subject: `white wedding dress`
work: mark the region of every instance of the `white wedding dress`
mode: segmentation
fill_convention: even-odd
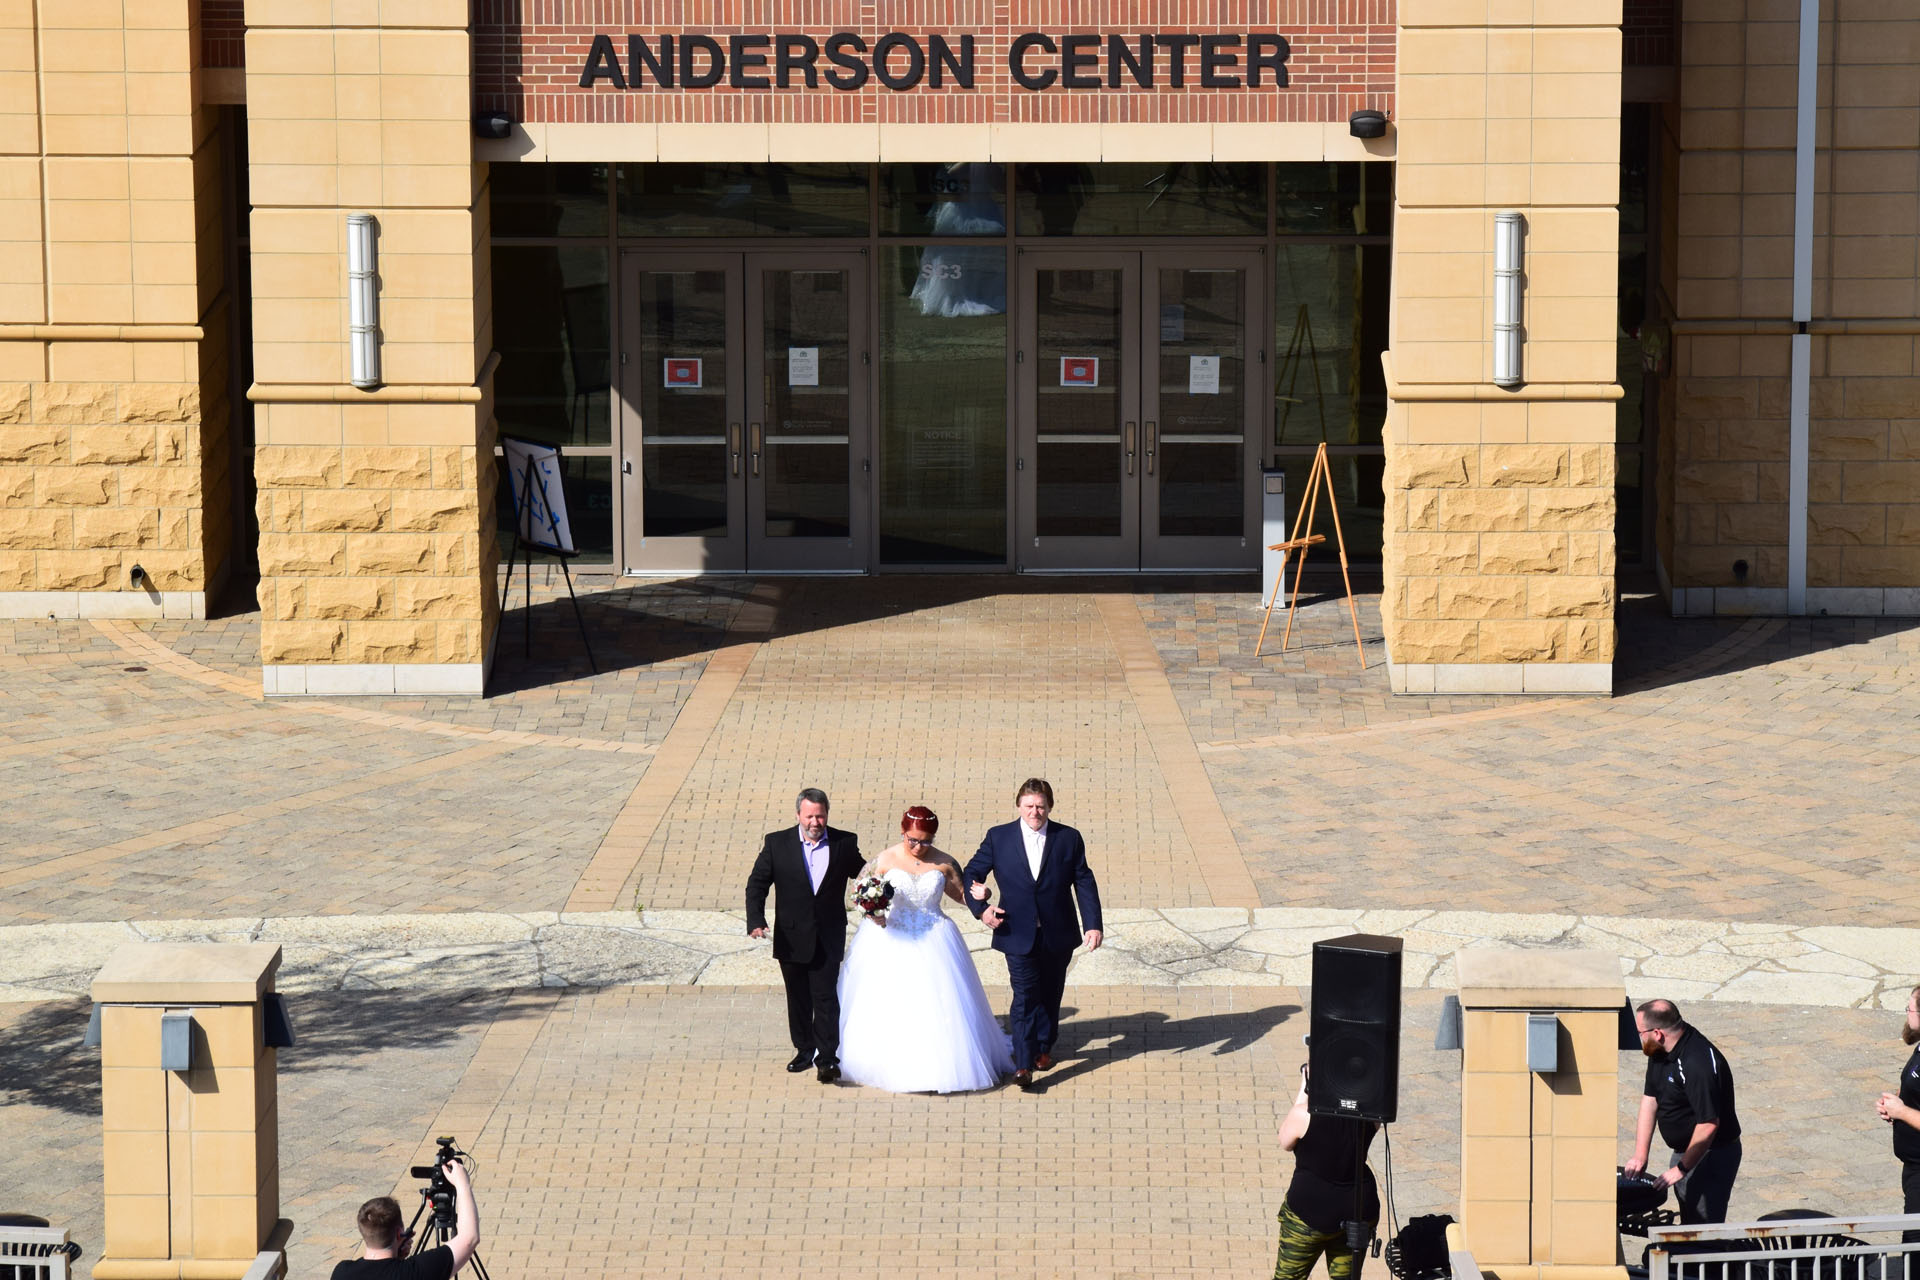
[[[893,1092],[960,1092],[990,1088],[1014,1069],[1009,1038],[995,1021],[976,968],[956,924],[943,913],[945,874],[937,869],[915,875],[897,867],[883,876],[895,889],[885,928],[862,919],[839,976],[841,1015],[840,1065],[845,1079]]]

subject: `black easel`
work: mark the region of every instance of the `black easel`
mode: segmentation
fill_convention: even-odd
[[[525,593],[523,654],[531,656],[531,575],[533,550],[538,550],[555,558],[560,564],[591,670],[597,675],[597,666],[571,580],[568,560],[579,553],[562,550],[556,545],[531,542],[520,533],[522,522],[529,515],[535,482],[534,461],[528,458],[513,522],[515,545],[508,559],[507,572],[502,593],[502,607],[509,598],[514,562],[524,556],[525,570]],[[559,541],[557,522],[553,517],[551,499],[546,504],[547,521],[555,544]]]

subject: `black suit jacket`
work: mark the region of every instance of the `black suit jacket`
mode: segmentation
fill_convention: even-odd
[[[1054,951],[1072,950],[1081,944],[1083,930],[1104,930],[1097,887],[1088,863],[1083,839],[1077,830],[1058,823],[1049,823],[1038,881],[1029,867],[1020,821],[992,827],[963,873],[968,886],[993,876],[1000,888],[999,903],[1007,918],[992,934],[992,948],[1008,954],[1027,955],[1039,946]],[[965,905],[979,918],[991,903],[977,901],[968,892]],[[1079,906],[1079,922],[1075,918],[1075,902]]]
[[[748,931],[766,927],[765,904],[770,886],[776,893],[773,951],[776,960],[804,964],[813,962],[821,949],[835,959],[844,953],[847,916],[845,901],[848,883],[863,867],[856,834],[827,827],[828,867],[817,893],[813,890],[805,862],[797,825],[767,834],[748,880],[745,900]]]

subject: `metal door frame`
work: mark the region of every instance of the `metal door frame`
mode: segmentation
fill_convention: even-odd
[[[870,472],[874,445],[868,256],[864,248],[811,249],[795,246],[767,250],[736,248],[705,250],[621,249],[618,260],[619,316],[618,400],[613,454],[620,460],[616,542],[624,574],[871,573],[877,553]],[[769,267],[784,269],[808,264],[835,265],[849,272],[849,344],[858,361],[850,370],[850,535],[838,561],[813,564],[749,533],[755,512],[749,432],[750,412],[763,409],[760,385],[762,358],[754,339],[763,304],[759,272]],[[640,381],[650,373],[638,352],[640,276],[645,271],[721,271],[727,277],[726,364],[727,534],[721,537],[645,537]]]
[[[1269,373],[1264,273],[1268,270],[1266,253],[1260,249],[1206,251],[1151,249],[1142,250],[1140,315],[1155,318],[1152,324],[1143,323],[1141,337],[1139,410],[1142,416],[1142,465],[1140,505],[1140,567],[1143,571],[1234,572],[1257,571],[1261,565],[1259,480],[1264,459],[1263,446],[1271,417],[1265,394]],[[1159,273],[1163,270],[1239,270],[1244,272],[1243,357],[1244,390],[1241,427],[1242,521],[1240,535],[1162,536],[1157,533],[1159,509],[1158,456],[1170,434],[1160,416]]]
[[[748,571],[755,573],[861,574],[872,570],[874,557],[872,488],[874,424],[869,391],[872,356],[868,312],[867,255],[864,249],[830,251],[798,249],[754,251],[744,254],[744,320],[746,413],[745,520]],[[765,392],[766,354],[761,341],[766,328],[764,272],[795,270],[840,270],[846,273],[849,366],[848,375],[848,536],[844,539],[767,537],[765,529],[765,480],[761,463],[768,406]]]
[[[1140,504],[1138,437],[1140,380],[1136,369],[1125,369],[1121,392],[1121,425],[1114,441],[1121,452],[1121,531],[1112,537],[1051,536],[1043,540],[1037,533],[1038,356],[1037,345],[1038,271],[1063,269],[1114,270],[1121,272],[1119,349],[1125,359],[1140,360],[1141,251],[1104,246],[1098,249],[1020,250],[1017,255],[1019,314],[1016,341],[1016,430],[1013,450],[1016,494],[1015,562],[1018,572],[1137,572],[1139,568]]]

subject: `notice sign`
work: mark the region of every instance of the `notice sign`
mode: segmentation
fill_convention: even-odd
[[[703,387],[703,361],[699,358],[666,358],[664,362],[663,385],[668,388],[697,389]]]
[[[1060,385],[1064,387],[1097,387],[1099,383],[1099,359],[1095,357],[1083,357],[1063,356],[1060,360]]]
[[[788,347],[787,379],[789,387],[819,387],[819,347]]]
[[[1216,395],[1220,393],[1220,357],[1216,355],[1197,355],[1189,357],[1189,384],[1188,393],[1194,395]]]

